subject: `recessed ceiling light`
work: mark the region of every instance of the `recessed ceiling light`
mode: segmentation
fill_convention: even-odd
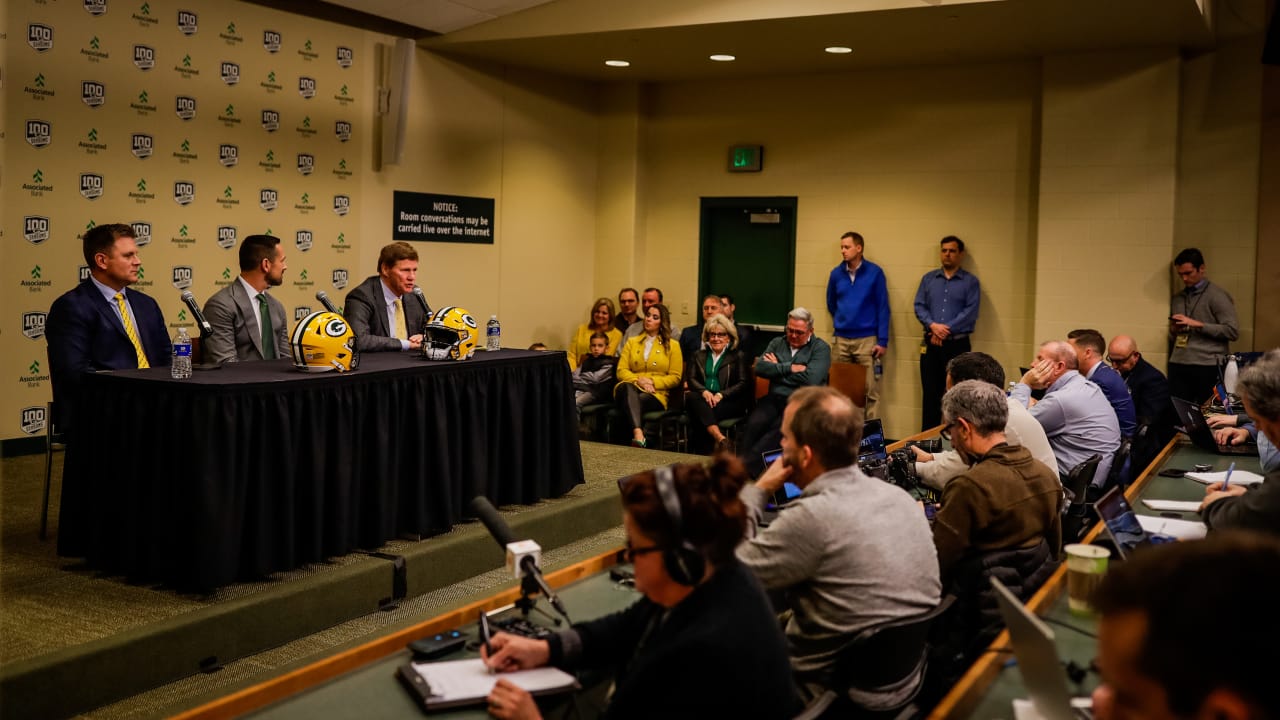
[[[606,60],[604,64],[610,67],[616,67],[621,68],[630,66],[630,62],[623,60]]]
[[[734,55],[724,54],[714,54],[710,56],[710,60],[720,62],[728,62],[736,60],[736,58]]]
[[[850,47],[840,46],[831,46],[825,48],[825,52],[832,54],[847,54],[852,52],[852,49]]]

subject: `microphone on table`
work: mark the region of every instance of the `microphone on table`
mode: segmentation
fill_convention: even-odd
[[[512,530],[488,499],[482,496],[477,496],[469,503],[469,508],[483,523],[491,535],[507,553],[506,565],[515,572],[517,578],[531,578],[556,611],[568,621],[572,623],[562,602],[546,582],[539,564],[541,549],[537,543],[531,540],[516,541]]]
[[[424,311],[424,323],[429,320],[432,312],[424,296],[422,289],[416,285],[412,290],[413,293],[421,304]]]
[[[212,334],[212,327],[202,313],[200,308],[193,295],[190,290],[184,290],[181,294],[181,298],[191,312],[204,337]]]
[[[325,308],[326,310],[335,314],[342,315],[342,314],[332,302],[325,291],[321,290],[316,292],[315,297]]]

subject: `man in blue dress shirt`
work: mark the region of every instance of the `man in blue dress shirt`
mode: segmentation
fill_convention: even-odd
[[[977,320],[980,301],[980,285],[977,277],[961,268],[965,250],[963,239],[948,235],[940,241],[942,267],[925,274],[921,279],[914,303],[915,315],[923,326],[924,338],[922,345],[920,365],[922,389],[922,431],[941,424],[941,399],[946,390],[946,370],[949,360],[971,350],[970,338]]]
[[[878,418],[878,379],[873,375],[874,361],[883,356],[889,343],[890,309],[885,275],[879,266],[863,258],[864,239],[857,232],[846,232],[840,239],[842,262],[831,271],[827,288],[827,308],[833,317],[834,341],[831,347],[832,361],[858,363],[866,370],[866,395],[865,418],[869,420]]]

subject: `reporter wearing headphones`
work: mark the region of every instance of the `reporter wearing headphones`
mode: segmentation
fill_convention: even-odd
[[[764,591],[751,572],[735,559],[734,549],[744,536],[747,512],[737,496],[747,478],[739,460],[726,454],[718,454],[709,467],[692,464],[666,466],[627,477],[621,486],[628,559],[634,563],[635,586],[645,596],[626,610],[561,631],[547,639],[532,639],[499,632],[492,638],[493,655],[484,654],[487,665],[502,672],[551,664],[562,668],[613,667],[614,691],[602,718],[793,717],[801,707],[792,681],[784,640]],[[530,694],[501,678],[488,698],[490,714],[500,718],[541,718]]]

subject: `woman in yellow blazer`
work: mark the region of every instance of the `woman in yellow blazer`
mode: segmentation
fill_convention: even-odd
[[[576,369],[581,359],[590,354],[590,338],[595,331],[603,332],[609,337],[605,355],[615,355],[623,333],[613,326],[616,312],[612,299],[603,296],[596,300],[592,307],[589,322],[578,327],[569,344],[567,352],[567,358],[571,370]]]
[[[615,388],[615,398],[621,412],[631,423],[633,431],[632,446],[646,447],[642,418],[643,413],[665,409],[668,403],[668,391],[680,387],[683,367],[683,360],[679,343],[671,340],[669,311],[664,304],[655,304],[646,311],[643,320],[643,333],[630,339],[622,348],[616,373],[618,382]]]

